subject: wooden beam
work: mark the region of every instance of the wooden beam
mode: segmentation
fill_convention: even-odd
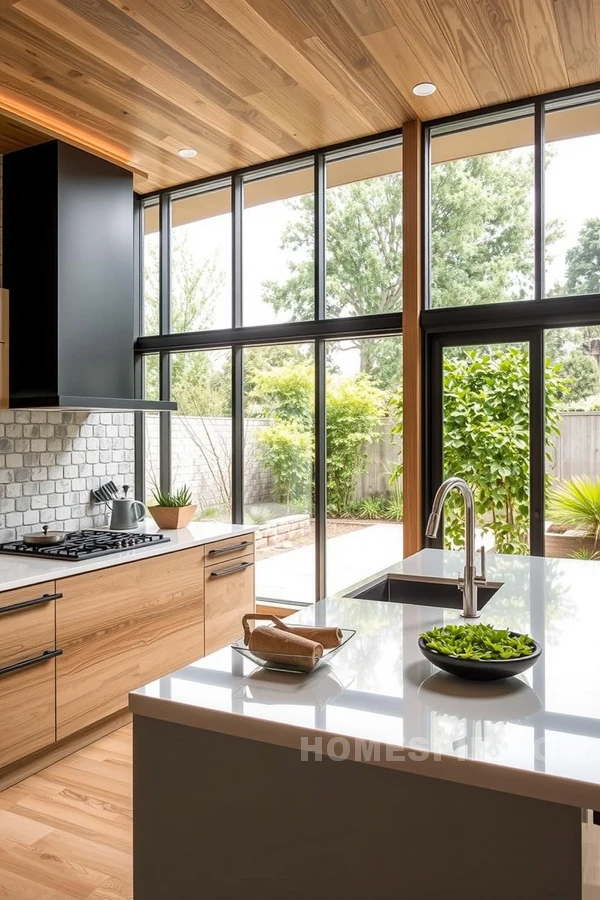
[[[422,306],[422,276],[421,253],[422,211],[422,184],[421,121],[413,120],[403,126],[403,394],[404,538],[404,557],[410,556],[423,547],[422,503],[423,497],[422,394],[422,372],[420,314]]]

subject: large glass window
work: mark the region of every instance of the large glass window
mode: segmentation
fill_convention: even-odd
[[[158,199],[145,202],[142,208],[143,245],[141,249],[143,265],[143,289],[142,334],[155,335],[159,333],[159,239],[160,235],[159,222],[159,208]]]
[[[243,235],[243,325],[263,325],[275,322],[307,320],[314,318],[314,171],[312,163],[282,174],[265,175],[248,179],[244,184]]]
[[[231,374],[231,350],[214,350],[175,354],[171,355],[172,379],[172,396],[178,405],[178,412],[171,415],[171,478],[173,491],[187,486],[192,493],[192,502],[198,507],[194,520],[231,522],[232,497],[231,473],[232,463]]]
[[[256,597],[269,600],[313,602],[315,581],[315,526],[313,502],[314,458],[314,347],[310,344],[248,348],[244,353],[244,522],[256,525]]]
[[[327,348],[326,416],[327,423],[327,593],[333,593],[350,586],[395,562],[402,556],[403,537],[402,532],[403,506],[401,443],[402,415],[402,343],[400,337],[329,342]]]
[[[395,312],[402,308],[402,150],[397,141],[394,146],[373,152],[356,153],[326,162],[326,315],[331,318]]]
[[[471,121],[460,130],[434,129],[431,144],[431,261],[430,303],[433,308],[450,307],[534,299],[534,178],[533,117],[522,112],[518,118],[477,127]]]
[[[160,489],[160,439],[159,430],[160,414],[155,412],[149,412],[144,414],[145,479],[145,495],[144,500],[148,503],[153,503],[152,494]],[[146,400],[156,401],[160,400],[159,381],[159,358],[157,353],[143,358],[144,396]]]
[[[575,328],[550,330],[545,335],[546,359],[545,381],[546,393],[546,426],[549,444],[546,465],[546,523],[545,550],[547,557],[600,558],[600,406],[600,325]]]
[[[170,277],[171,303],[171,331],[176,333],[229,327],[232,323],[231,273],[231,190],[229,186],[218,189],[199,192],[174,199],[171,204]]]
[[[546,273],[545,284],[547,296],[567,296],[600,292],[600,178],[598,174],[598,162],[600,158],[600,103],[550,110],[545,117],[545,209]]]

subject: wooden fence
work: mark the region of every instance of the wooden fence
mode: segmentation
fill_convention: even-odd
[[[574,477],[586,476],[594,480],[600,479],[600,412],[573,412],[563,414],[560,426],[560,434],[554,438],[551,462],[547,470],[549,474],[561,481],[568,480]]]

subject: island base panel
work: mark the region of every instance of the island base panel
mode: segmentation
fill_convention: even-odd
[[[301,761],[299,751],[134,715],[134,890],[136,900],[164,900],[166,890],[180,900],[196,900],[200,896],[228,900],[241,888],[246,900],[331,900],[332,896],[352,900],[399,898],[444,900],[503,900],[507,897],[542,897],[546,900],[582,900],[581,814],[579,809],[350,761]]]

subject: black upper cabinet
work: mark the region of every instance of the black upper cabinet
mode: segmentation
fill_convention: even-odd
[[[134,398],[134,306],[133,185],[131,172],[57,140],[7,154],[3,159],[3,281],[10,297],[10,407],[40,407],[98,409],[175,409],[175,404],[152,403]]]

